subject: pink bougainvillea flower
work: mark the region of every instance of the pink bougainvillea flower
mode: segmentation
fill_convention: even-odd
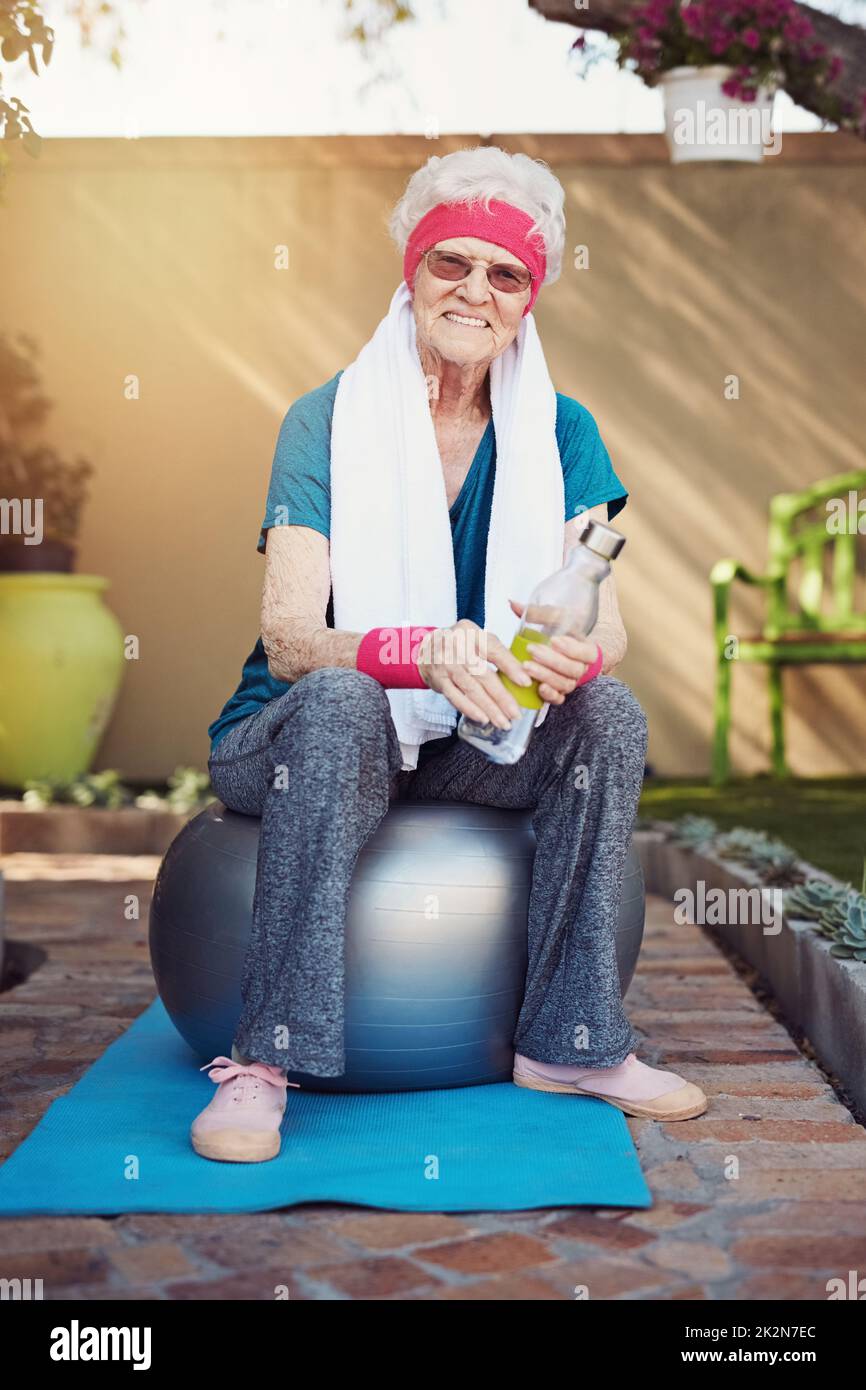
[[[683,63],[705,66],[715,63],[734,64],[739,59],[739,66],[723,85],[725,94],[739,101],[754,103],[763,83],[786,86],[806,77],[818,87],[831,86],[844,69],[843,59],[818,43],[813,25],[794,0],[646,0],[633,6],[618,57],[621,65],[632,67],[652,85],[661,73]],[[857,100],[847,113],[842,95],[836,91],[824,106],[832,118],[842,115],[850,129],[854,121],[866,122],[866,106],[861,117]]]
[[[795,13],[786,23],[783,29],[783,35],[790,43],[797,43],[812,36],[814,32],[810,21],[805,16]]]

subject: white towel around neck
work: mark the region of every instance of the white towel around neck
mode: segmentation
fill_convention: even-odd
[[[330,560],[335,628],[363,633],[373,627],[451,626],[458,620],[452,534],[443,472],[416,337],[410,292],[404,281],[393,295],[389,311],[338,383],[332,420]],[[562,564],[565,529],[563,476],[555,432],[556,397],[532,314],[523,317],[516,339],[490,365],[490,393],[496,444],[495,478],[486,554],[485,627],[509,646],[519,622],[507,599],[526,602],[535,584]],[[387,692],[406,771],[416,768],[420,744],[451,732],[460,716],[452,704],[438,692],[395,689]]]

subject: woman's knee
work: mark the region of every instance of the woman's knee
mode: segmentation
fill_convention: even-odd
[[[333,719],[347,723],[353,721],[363,722],[390,716],[390,707],[384,687],[372,677],[353,668],[335,667],[322,667],[306,673],[292,686],[294,698],[306,714],[311,714],[320,719]]]
[[[648,742],[648,721],[646,713],[631,688],[616,676],[598,676],[581,689],[582,716],[581,727],[586,729],[592,742],[604,741],[620,747],[629,746],[641,750],[645,754]]]
[[[284,721],[273,731],[273,743],[276,750],[291,744],[296,750],[299,739],[306,746],[321,749],[331,762],[340,748],[369,748],[374,754],[384,749],[388,765],[401,766],[399,740],[392,720],[389,701],[383,686],[369,675],[350,668],[324,667],[305,674],[292,687]]]
[[[253,775],[253,769],[240,762],[235,764],[226,760],[216,762],[208,760],[208,769],[212,791],[228,810],[247,815],[260,815],[265,789],[261,783],[261,779]]]

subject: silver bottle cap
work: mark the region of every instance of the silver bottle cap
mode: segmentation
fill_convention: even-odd
[[[626,542],[626,537],[610,526],[593,519],[588,521],[580,537],[580,541],[592,551],[602,557],[611,560],[617,557]]]

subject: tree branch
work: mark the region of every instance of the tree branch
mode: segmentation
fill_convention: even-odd
[[[861,95],[866,87],[866,30],[806,4],[797,4],[797,8],[811,21],[818,41],[826,45],[829,52],[838,54],[846,65],[832,88],[842,98],[859,106]],[[577,8],[573,0],[528,0],[529,6],[549,21],[565,23],[583,29],[612,33],[627,26],[639,0],[589,0],[586,8]],[[786,88],[791,98],[804,108],[814,112],[823,94],[804,84],[802,88]]]

